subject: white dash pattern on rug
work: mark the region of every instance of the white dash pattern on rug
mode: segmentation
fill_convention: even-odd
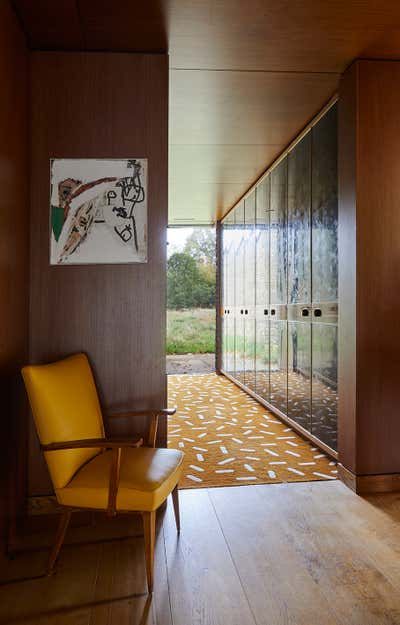
[[[329,457],[299,435],[225,377],[214,374],[200,375],[168,375],[168,404],[177,407],[177,413],[168,420],[168,447],[185,451],[184,470],[180,488],[192,488],[250,484],[327,480],[337,479],[337,464]]]

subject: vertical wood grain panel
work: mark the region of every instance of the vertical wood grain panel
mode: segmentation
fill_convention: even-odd
[[[2,89],[0,101],[0,185],[1,189],[0,210],[0,290],[1,294],[0,315],[0,373],[2,406],[0,420],[0,431],[3,447],[0,456],[0,544],[3,545],[7,518],[15,512],[20,503],[17,499],[24,487],[24,477],[23,465],[18,459],[26,453],[24,445],[25,405],[20,373],[20,368],[27,356],[28,331],[28,262],[29,244],[28,231],[29,227],[28,106],[27,98],[28,86],[28,58],[25,40],[8,2],[1,2],[0,7],[0,78]],[[12,495],[11,501],[7,495]]]
[[[400,188],[400,62],[359,61],[359,79],[357,189],[357,325],[358,346],[357,361],[358,390],[357,397],[358,405],[358,468],[357,473],[372,474],[400,472],[400,419],[399,415],[400,395],[400,325],[398,317],[400,309],[400,212],[399,208]]]
[[[168,98],[168,57],[163,55],[108,54],[98,53],[32,53],[31,98],[32,102],[31,253],[30,361],[35,363],[51,361],[77,351],[86,351],[93,365],[104,412],[145,407],[164,406],[166,401],[165,348],[165,290],[166,268]],[[149,166],[148,219],[149,247],[147,264],[49,267],[49,161],[51,157],[76,158],[113,158],[146,157]],[[38,494],[49,491],[47,472],[38,452],[35,434],[31,433],[30,492]],[[112,428],[116,433],[127,434],[143,430],[146,424],[139,420],[132,422],[119,420]],[[166,444],[166,422],[160,424],[158,444]]]
[[[339,461],[354,472],[356,465],[356,392],[357,388],[356,377],[356,156],[357,82],[358,71],[357,64],[353,64],[343,76],[340,85],[340,96],[338,104],[338,173],[339,195],[338,245],[339,265],[339,330],[338,375],[339,400],[338,411],[338,439]]]
[[[397,318],[400,307],[400,290],[398,286],[400,271],[400,213],[399,208],[400,186],[400,62],[370,61],[356,61],[341,81],[339,150],[340,160],[340,316],[341,324],[340,347],[339,422],[340,462],[357,476],[392,474],[400,473],[400,423],[399,414],[400,392],[400,325]]]

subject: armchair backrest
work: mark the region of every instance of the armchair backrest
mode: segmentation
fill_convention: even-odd
[[[44,365],[27,366],[21,369],[27,391],[39,439],[42,444],[104,437],[103,419],[97,392],[88,358],[85,354],[77,354],[57,362]],[[75,449],[45,452],[45,457],[53,484],[55,489],[63,488],[83,464],[101,451],[98,447],[89,449]]]

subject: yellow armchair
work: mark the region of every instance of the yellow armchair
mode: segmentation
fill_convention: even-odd
[[[85,354],[77,354],[55,363],[23,367],[22,372],[39,438],[51,477],[57,499],[63,509],[54,546],[50,555],[48,565],[48,575],[53,572],[68,526],[72,511],[86,509],[106,511],[109,517],[121,512],[141,512],[143,520],[148,588],[152,593],[154,571],[155,518],[157,508],[172,494],[177,530],[180,531],[178,488],[182,468],[183,452],[176,450],[155,448],[155,442],[159,415],[173,415],[176,409],[161,409],[134,411],[110,415],[111,418],[124,418],[147,415],[150,419],[149,433],[145,446],[141,437],[126,439],[112,439],[106,438],[99,400],[90,365]]]

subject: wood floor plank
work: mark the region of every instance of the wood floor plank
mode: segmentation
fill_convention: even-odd
[[[52,576],[29,580],[1,587],[0,592],[0,623],[22,623],[74,625],[88,625],[90,613],[90,606],[93,596],[99,557],[100,545],[88,545],[79,547],[66,547],[62,550],[56,573]],[[15,570],[20,578],[33,569],[44,571],[48,553],[44,552],[22,554],[17,557]],[[31,564],[32,560],[40,562],[40,566]]]
[[[282,529],[279,500],[288,498],[288,484],[281,485],[214,489],[210,491],[210,495],[247,595],[255,615],[258,625],[311,625],[337,625],[336,619],[330,607],[308,569],[303,566],[302,560]]]
[[[309,595],[310,608],[314,611],[318,604],[322,606],[320,618],[310,615],[309,623],[324,623],[329,610],[340,625],[391,625],[400,623],[400,596],[395,587],[377,567],[370,554],[371,547],[379,553],[384,544],[371,525],[369,532],[357,533],[357,525],[352,521],[347,502],[348,498],[356,508],[361,519],[366,515],[367,504],[345,488],[342,484],[337,482],[328,484],[312,484],[284,485],[284,493],[278,486],[268,489],[257,487],[235,499],[229,520],[223,516],[223,510],[228,504],[229,494],[214,490],[213,498],[225,531],[240,572],[245,576],[247,572],[239,553],[241,528],[237,519],[244,516],[246,509],[252,508],[258,526],[263,516],[265,520],[264,536],[262,541],[255,547],[262,550],[262,543],[266,548],[265,557],[273,561],[273,576],[279,575],[279,565],[275,559],[275,554],[282,558],[283,568],[290,580],[292,589],[298,579],[307,574],[312,578],[317,593]],[[299,610],[301,603],[297,594],[295,602],[290,594],[285,592],[287,602],[299,623]],[[276,554],[271,540],[264,538],[270,531],[274,535],[274,524],[280,524],[275,538],[280,541]],[[393,575],[390,557],[385,563],[382,558],[379,565]],[[288,553],[296,552],[296,562],[285,561]],[[250,522],[249,533],[257,530]],[[282,593],[283,588],[280,584],[277,592]],[[292,568],[295,563],[296,574]]]
[[[255,625],[254,619],[214,512],[207,489],[181,491],[181,534],[177,536],[172,505],[168,506],[164,527],[166,543],[167,564],[173,621],[174,625]]]
[[[400,596],[396,589],[388,580],[386,576],[379,571],[374,560],[369,555],[375,541],[379,551],[385,544],[377,537],[375,529],[371,526],[370,531],[362,535],[358,526],[351,523],[351,512],[345,502],[348,494],[344,485],[339,483],[324,489],[321,484],[315,488],[310,484],[304,485],[298,490],[290,510],[281,510],[288,534],[292,535],[297,549],[302,555],[306,566],[312,565],[313,572],[328,601],[334,592],[337,600],[332,605],[339,622],[343,625],[390,625],[400,623]],[[364,518],[368,507],[362,498],[356,497],[359,518]],[[386,561],[385,567],[390,567],[390,561]]]
[[[129,538],[113,542],[111,525],[104,528],[106,541],[93,545],[71,545],[63,548],[56,575],[0,587],[0,623],[36,625],[400,625],[400,495],[381,495],[362,499],[338,481],[237,487],[180,491],[182,530],[178,538],[171,501],[164,518],[159,517],[156,547],[154,596],[150,599],[147,594],[143,539],[128,518],[116,526],[117,533],[134,530]],[[44,572],[48,551],[20,554],[2,573],[2,579]],[[80,539],[87,533],[100,538],[103,530],[99,527],[78,529]],[[42,539],[49,543],[52,538],[50,534]]]
[[[299,489],[291,511],[284,516],[288,524],[288,532],[292,531],[294,526],[298,526],[297,519],[303,518],[302,527],[294,534],[297,546],[304,554],[305,560],[312,560],[313,566],[326,595],[331,594],[333,586],[338,600],[335,609],[338,619],[344,625],[363,623],[367,625],[390,625],[400,622],[400,549],[400,514],[397,522],[386,515],[378,508],[374,508],[367,500],[356,496],[340,482],[326,489],[321,485],[305,485]],[[304,515],[304,511],[311,507],[313,514]]]
[[[118,543],[104,545],[101,556],[94,600],[98,605],[94,606],[91,612],[90,625],[113,625],[117,623],[121,625],[171,625],[171,619],[166,568],[166,561],[162,524],[160,519],[158,526],[155,554],[155,571],[154,592],[153,596],[148,596],[147,587],[143,537],[132,539]]]

